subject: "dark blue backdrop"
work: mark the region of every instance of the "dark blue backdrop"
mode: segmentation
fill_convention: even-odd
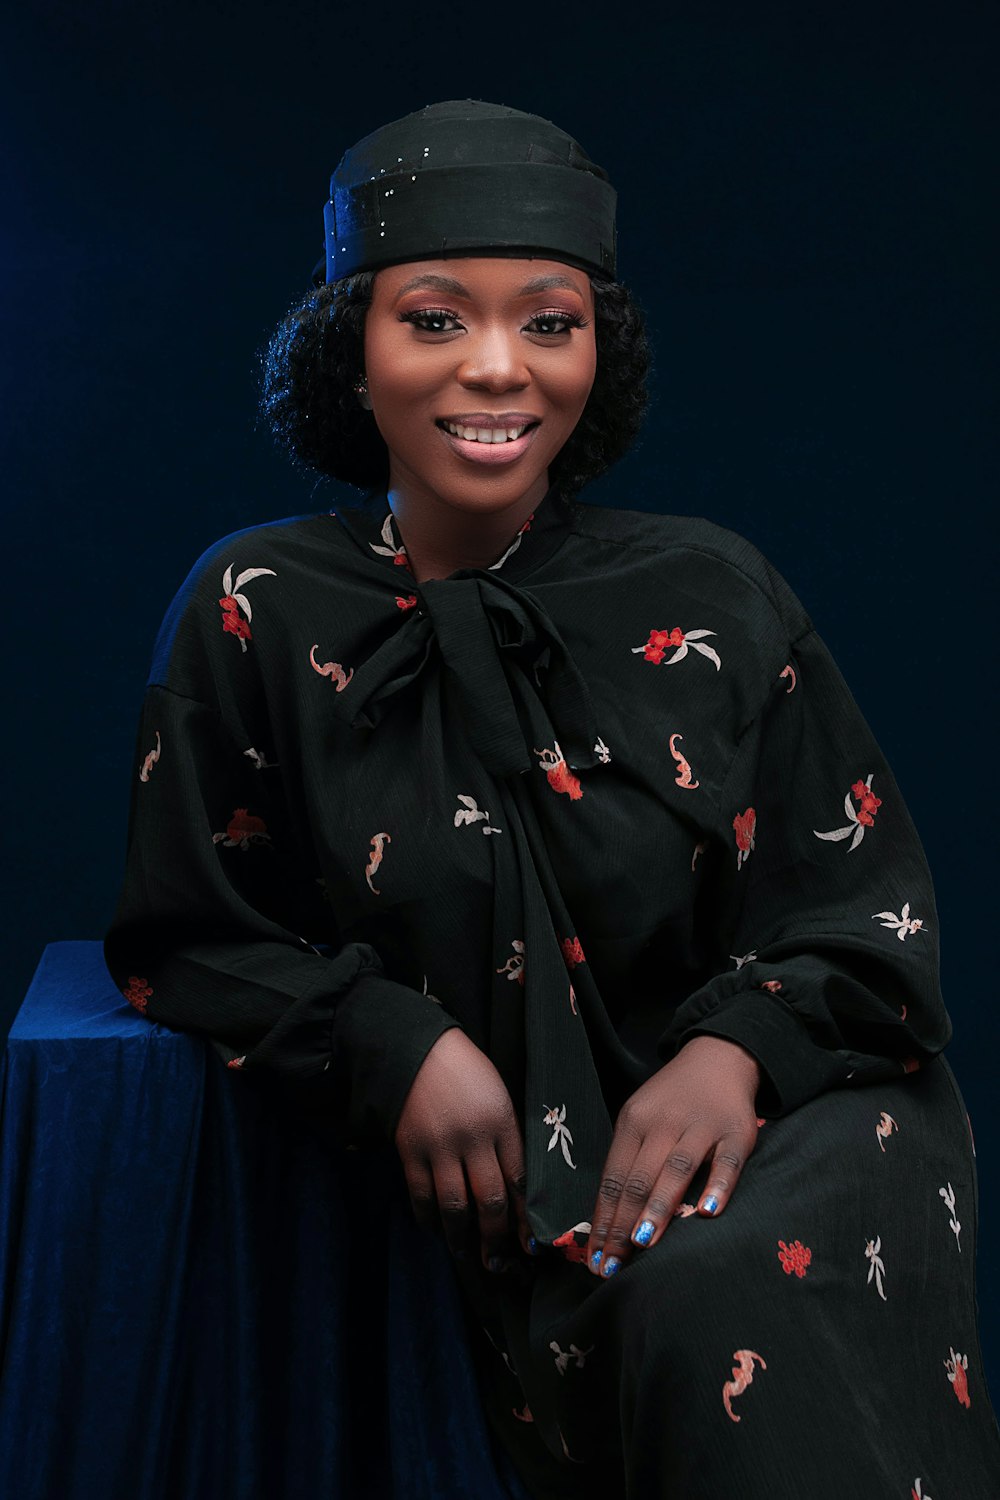
[[[993,764],[983,726],[993,707],[993,559],[986,536],[995,466],[986,419],[996,395],[996,237],[995,6],[975,3],[732,7],[668,4],[641,22],[639,5],[605,8],[409,5],[339,7],[254,0],[74,5],[35,0],[5,21],[0,100],[2,139],[4,597],[7,689],[4,911],[17,944],[7,944],[3,1012],[9,1022],[45,941],[103,933],[120,879],[135,722],[154,632],[170,596],[201,549],[231,529],[332,504],[337,491],[301,480],[255,426],[256,350],[306,281],[320,249],[328,173],[345,147],[378,124],[439,98],[479,96],[553,117],[609,169],[620,194],[620,270],[646,308],[657,353],[652,412],[640,448],[586,496],[602,503],[707,515],[751,537],[787,576],[823,632],[894,766],[937,873],[947,998],[957,1031],[950,1053],[976,1127],[982,1190],[980,1283],[987,1361],[1000,1388],[1000,1295],[986,1269],[1000,1254],[1000,1138],[995,1113]]]

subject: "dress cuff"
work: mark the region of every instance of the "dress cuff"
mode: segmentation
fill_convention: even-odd
[[[787,1114],[826,1091],[845,1082],[851,1066],[844,1055],[824,1049],[813,1040],[802,1020],[788,1005],[769,993],[750,991],[737,996],[725,1006],[705,1016],[682,1033],[678,1046],[699,1035],[709,1035],[736,1042],[754,1057],[762,1070],[756,1108],[761,1116],[776,1118]]]
[[[349,1098],[347,1127],[351,1145],[374,1146],[392,1142],[402,1109],[417,1072],[440,1035],[460,1023],[433,1000],[372,970],[359,975],[349,994],[337,1004],[332,1025],[332,1051],[342,1070]]]

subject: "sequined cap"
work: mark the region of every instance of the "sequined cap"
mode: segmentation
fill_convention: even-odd
[[[615,192],[605,171],[590,160],[575,140],[547,119],[502,105],[469,99],[438,102],[383,126],[346,151],[333,174],[325,209],[325,255],[313,272],[314,284],[405,261],[462,255],[488,249],[490,253],[556,259],[613,279],[616,265]]]

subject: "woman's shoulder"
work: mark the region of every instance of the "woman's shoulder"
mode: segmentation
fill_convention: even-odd
[[[647,554],[663,572],[664,580],[710,601],[718,601],[730,611],[747,611],[761,628],[768,620],[792,642],[813,629],[809,616],[787,581],[755,544],[738,533],[703,517],[636,510],[623,506],[600,506],[579,502],[575,509],[574,528],[579,535],[637,554]]]
[[[149,682],[198,697],[199,684],[211,678],[216,657],[235,643],[243,654],[253,640],[254,605],[262,603],[269,587],[286,593],[294,578],[310,567],[332,538],[330,512],[287,517],[253,525],[228,533],[209,545],[196,560],[166,610],[154,647]]]

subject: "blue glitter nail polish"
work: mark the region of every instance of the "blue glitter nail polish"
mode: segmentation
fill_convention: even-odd
[[[705,1198],[702,1203],[703,1210],[711,1214],[715,1213],[718,1207],[718,1201],[714,1194]]]
[[[591,1264],[595,1269],[599,1268],[603,1253],[603,1252],[600,1248],[591,1255]]]
[[[655,1231],[655,1226],[651,1220],[644,1219],[634,1233],[633,1238],[634,1242],[642,1246],[648,1245]]]
[[[620,1262],[617,1257],[611,1256],[605,1263],[602,1269],[602,1275],[608,1277],[616,1273],[620,1267]]]
[[[531,1236],[528,1241],[529,1254],[536,1255],[538,1252],[538,1243],[535,1237]]]

